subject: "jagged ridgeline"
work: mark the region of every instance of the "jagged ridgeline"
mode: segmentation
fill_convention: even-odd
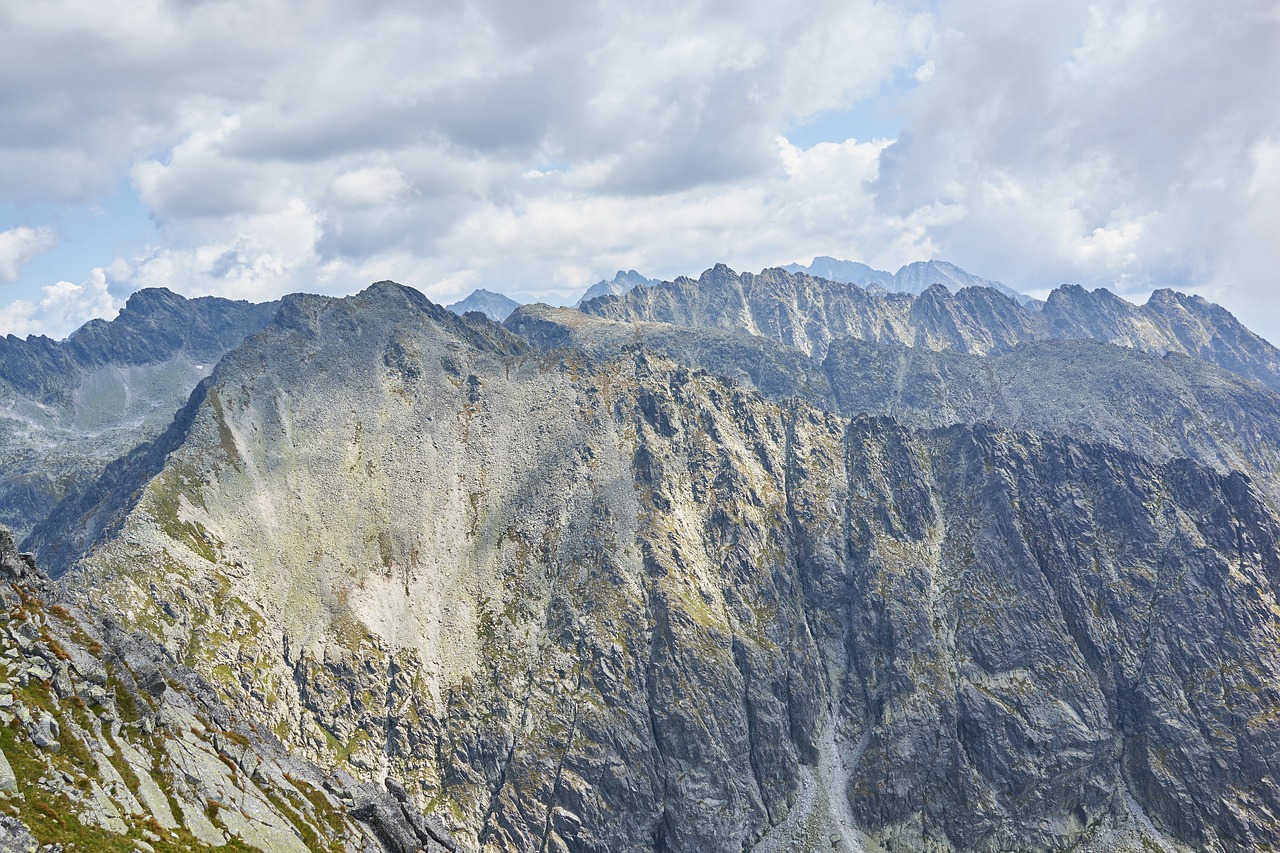
[[[744,278],[718,268],[704,276],[710,295],[696,312],[626,316],[628,324],[521,309],[502,327],[474,313],[458,318],[410,289],[383,282],[351,298],[286,297],[272,322],[221,361],[163,436],[112,464],[94,486],[67,498],[33,537],[39,559],[62,571],[61,593],[142,630],[305,760],[371,779],[390,773],[419,808],[440,818],[466,848],[489,850],[673,851],[1119,849],[1250,850],[1280,843],[1275,757],[1280,751],[1280,525],[1264,483],[1240,474],[1232,456],[1252,453],[1245,438],[1183,433],[1158,405],[1123,433],[1123,410],[1143,398],[1121,392],[1106,411],[1119,437],[1056,434],[1048,402],[1028,391],[1010,393],[1036,431],[937,420],[874,378],[881,350],[854,359],[850,337],[901,347],[949,350],[921,376],[970,376],[991,360],[993,378],[1042,362],[1017,343],[1055,337],[1069,315],[1093,338],[1213,360],[1193,367],[1136,351],[1082,384],[1082,401],[1133,374],[1185,390],[1201,413],[1246,411],[1264,431],[1249,439],[1274,456],[1274,394],[1260,380],[1274,351],[1215,307],[1170,295],[1191,320],[1141,324],[1142,338],[1120,339],[1128,321],[1069,312],[1075,291],[1026,307],[996,293],[877,294],[776,271]],[[687,362],[727,362],[719,346],[812,373],[810,401],[768,395]],[[663,288],[695,290],[687,279],[584,304],[660,304]],[[852,387],[863,387],[873,413],[890,399],[914,417],[862,416]],[[822,308],[825,325],[802,321],[782,288]],[[772,316],[786,351],[746,338]],[[764,297],[733,301],[766,278],[779,290],[771,315]],[[849,306],[866,295],[880,319],[859,327]],[[961,422],[982,409],[964,394],[949,403]],[[1071,361],[1059,359],[1056,383],[1070,394]],[[1092,342],[1091,364],[1118,349]]]
[[[20,540],[64,495],[94,481],[107,463],[164,430],[199,380],[210,372],[222,355],[268,323],[276,311],[276,303],[254,304],[209,297],[189,300],[163,289],[146,289],[133,294],[115,321],[92,320],[62,342],[35,336],[23,340],[11,335],[0,339],[0,523],[12,528]]]
[[[1280,351],[1244,327],[1228,311],[1199,297],[1190,297],[1167,290],[1156,290],[1145,306],[1136,306],[1103,289],[1090,292],[1075,284],[1054,289],[1045,303],[1019,303],[992,287],[964,287],[953,293],[941,284],[933,284],[918,295],[874,290],[776,269],[738,275],[721,263],[694,280],[686,277],[588,301],[579,306],[588,313],[616,320],[662,322],[691,327],[736,329],[777,340],[807,354],[821,359],[832,341],[843,338],[897,343],[930,349],[984,355],[1006,351],[1025,341],[1091,339],[1155,354],[1173,353],[1197,356],[1276,390],[1280,388]]]

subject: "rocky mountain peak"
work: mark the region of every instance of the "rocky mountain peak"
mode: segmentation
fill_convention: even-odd
[[[186,298],[164,287],[147,287],[134,292],[128,297],[124,310],[140,313],[168,308],[173,309],[177,308],[187,301]]]
[[[359,292],[356,297],[363,300],[376,300],[394,303],[404,302],[417,303],[424,298],[419,291],[391,280],[382,280],[373,283]]]
[[[952,291],[946,286],[940,283],[934,283],[925,288],[920,294],[920,298],[929,300],[943,302],[950,301],[953,297]]]
[[[105,757],[125,737],[159,785],[172,786],[174,820],[230,844],[292,851],[283,834],[255,841],[235,815],[293,834],[313,849],[356,849],[354,838],[392,850],[642,850],[773,853],[780,850],[1248,850],[1280,845],[1280,786],[1266,760],[1280,746],[1280,515],[1280,396],[1245,375],[1269,376],[1268,349],[1217,308],[1172,294],[1138,307],[1108,294],[1064,287],[1038,309],[935,263],[918,293],[890,292],[780,268],[739,274],[721,263],[701,274],[588,300],[582,310],[527,305],[498,325],[477,311],[458,315],[391,281],[346,298],[286,297],[271,322],[225,354],[164,430],[71,491],[35,533],[38,563],[71,570],[52,583],[89,642],[14,595],[0,634],[54,677],[39,695],[12,690],[33,718],[0,728],[0,751],[15,756],[15,776],[107,792],[133,841],[129,805],[104,780],[50,757],[34,775],[17,767],[56,734],[38,708],[51,696]],[[40,627],[73,657],[96,641],[138,665],[102,664],[141,704],[139,718],[115,732],[58,693],[59,670]],[[269,767],[291,756],[302,771],[256,777],[223,733]],[[30,560],[11,558],[10,580],[26,582]],[[90,613],[109,613],[123,630],[98,629]],[[73,791],[56,805],[88,815]],[[0,646],[0,721],[8,663]],[[66,662],[73,694],[84,671]]]
[[[589,287],[579,299],[577,305],[582,304],[598,297],[623,294],[637,287],[651,285],[658,282],[645,277],[633,269],[624,271],[619,269],[612,280],[601,280]]]
[[[502,322],[521,304],[504,294],[482,289],[476,289],[464,299],[446,306],[451,311],[460,315],[473,311],[479,311],[495,322]]]

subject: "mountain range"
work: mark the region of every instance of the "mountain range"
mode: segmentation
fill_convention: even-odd
[[[344,299],[294,294],[269,307],[164,297],[178,323],[187,311],[228,311],[225,336],[136,349],[213,362],[169,385],[168,423],[146,422],[101,471],[69,481],[51,508],[28,508],[30,558],[0,549],[13,589],[8,660],[68,656],[72,684],[101,660],[115,703],[76,705],[39,669],[11,693],[29,712],[0,741],[24,800],[7,819],[45,844],[71,834],[32,803],[39,800],[132,845],[231,842],[253,848],[529,850],[589,851],[1254,850],[1280,845],[1280,599],[1280,353],[1217,305],[1165,290],[1138,307],[1107,292],[1062,286],[1041,304],[957,279],[910,293],[780,269],[741,275],[720,264],[695,279],[642,283],[565,308],[519,306],[499,324],[481,312],[456,314],[391,281]],[[163,836],[110,785],[100,752],[125,780],[140,763],[177,802]],[[15,369],[25,400],[66,398],[86,368],[55,381],[65,344],[46,344]],[[221,764],[216,783],[166,762],[176,736],[187,760]],[[87,746],[51,755],[45,714]],[[239,758],[298,769],[256,775]]]
[[[1037,301],[999,282],[990,280],[971,274],[948,262],[936,260],[916,262],[901,267],[896,274],[874,269],[862,263],[819,256],[810,265],[790,264],[780,268],[788,272],[809,274],[813,278],[917,295],[936,283],[954,292],[969,287],[991,288],[1024,305],[1035,305]],[[499,323],[521,304],[506,295],[478,288],[462,300],[445,306],[459,315],[477,309]],[[625,295],[636,287],[650,287],[662,285],[660,280],[647,278],[633,270],[619,270],[613,279],[600,280],[588,288],[574,305],[579,308],[585,303],[600,297]]]
[[[1022,342],[1040,340],[1097,340],[1153,354],[1177,353],[1199,357],[1275,389],[1280,388],[1280,350],[1250,331],[1224,309],[1198,297],[1157,289],[1143,306],[1134,305],[1104,289],[1088,291],[1076,284],[1056,288],[1042,306],[1021,304],[988,287],[967,287],[953,293],[943,285],[931,285],[918,295],[881,292],[777,269],[739,275],[721,263],[695,279],[683,277],[659,286],[635,289],[622,296],[607,296],[582,304],[582,312],[628,322],[663,322],[691,328],[727,328],[771,338],[805,354],[821,359],[832,341],[843,338],[899,343],[907,346],[984,356],[1007,351]]]

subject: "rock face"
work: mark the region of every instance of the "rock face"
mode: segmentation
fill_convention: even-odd
[[[331,774],[288,754],[273,735],[221,702],[208,682],[175,662],[151,637],[131,633],[116,620],[86,611],[69,602],[54,603],[54,591],[29,556],[16,553],[10,532],[0,527],[0,793],[0,850],[191,851],[226,847],[285,853],[348,851],[403,853],[441,848],[453,840],[438,824],[399,803],[393,779],[385,790],[360,785],[348,773]],[[384,844],[382,827],[396,823],[408,827],[407,843]]]
[[[568,309],[524,305],[505,325],[542,351],[569,348],[606,361],[625,346],[638,344],[672,359],[747,384],[779,402],[794,397],[847,416],[884,414],[914,428],[984,423],[1117,445],[1159,463],[1183,456],[1224,472],[1245,472],[1265,494],[1280,503],[1280,394],[1198,358],[1174,355],[1160,357],[1132,349],[1085,340],[1024,342],[1007,351],[986,357],[849,338],[834,340],[823,359],[810,358],[769,338],[720,329],[695,329],[655,323],[632,324],[601,319]]]
[[[460,315],[473,311],[479,311],[492,320],[500,322],[521,305],[506,295],[482,289],[476,289],[464,299],[446,306],[448,310]]]
[[[189,300],[163,289],[147,289],[135,293],[114,321],[92,320],[62,342],[40,337],[0,339],[0,522],[12,528],[20,539],[51,510],[64,493],[96,477],[105,464],[162,431],[199,380],[210,372],[221,356],[267,323],[275,312],[275,303],[258,305],[208,297]]]
[[[225,358],[164,436],[75,503],[83,526],[61,553],[68,599],[94,603],[145,631],[304,757],[372,780],[390,773],[467,848],[489,850],[673,851],[1065,849],[1076,844],[1244,851],[1280,843],[1280,715],[1280,521],[1248,478],[1177,458],[1155,461],[1107,443],[966,424],[924,429],[887,417],[846,417],[797,400],[785,405],[644,348],[643,334],[608,356],[531,346],[474,313],[458,319],[411,290],[383,282],[350,299],[288,298],[269,327]],[[743,278],[718,269],[696,284],[636,289],[638,306],[665,305],[709,326],[795,329],[790,301],[765,314],[753,294],[812,281],[777,271]],[[909,320],[933,305],[1000,306],[984,340],[1012,343],[1024,310],[998,294],[882,296],[847,289]],[[836,291],[819,284],[806,305],[855,321]],[[884,338],[924,328],[880,315]],[[385,837],[409,838],[391,809]],[[978,339],[955,323],[950,341]]]
[[[916,296],[876,291],[776,269],[738,275],[721,263],[696,280],[685,278],[583,303],[580,309],[611,320],[660,322],[700,328],[734,329],[770,338],[821,360],[834,339],[850,338],[981,356],[1007,351],[1025,341],[1090,339],[1160,355],[1172,353],[1197,357],[1280,391],[1280,351],[1247,329],[1227,311],[1200,298],[1158,289],[1144,306],[1136,306],[1102,289],[1090,292],[1071,284],[1056,289],[1044,305],[1021,305],[989,287],[969,287],[952,294],[944,285],[932,285]]]

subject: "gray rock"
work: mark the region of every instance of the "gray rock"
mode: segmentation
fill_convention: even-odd
[[[394,798],[383,794],[375,797],[367,797],[356,805],[351,811],[352,816],[369,825],[388,853],[416,853],[422,847],[425,840],[420,838],[406,819],[400,805]]]
[[[13,792],[17,790],[17,779],[7,759],[0,750],[0,792]]]
[[[104,475],[98,495],[67,518],[113,520],[68,538],[80,562],[61,582],[69,597],[128,615],[215,678],[221,667],[254,667],[250,687],[222,683],[263,727],[280,725],[296,749],[371,780],[390,772],[439,805],[462,844],[492,849],[743,851],[808,802],[807,838],[857,837],[894,850],[1068,849],[1120,812],[1146,815],[1145,837],[1191,849],[1249,850],[1280,843],[1280,790],[1269,760],[1280,748],[1280,518],[1248,478],[1173,456],[1157,460],[1109,443],[971,424],[918,429],[891,417],[847,417],[793,400],[785,404],[633,346],[589,360],[574,352],[534,353],[511,333],[476,316],[453,317],[410,290],[383,282],[348,300],[291,297],[269,329],[226,358],[161,440]],[[832,323],[860,324],[834,292],[771,273],[748,279],[717,269],[685,304],[656,286],[631,292],[727,329],[746,327],[830,353]],[[878,320],[937,347],[1002,353],[1038,322],[1002,295],[935,289],[900,305],[881,295]],[[395,850],[423,841],[399,800],[379,784],[356,811]],[[190,533],[201,528],[223,539],[211,561]],[[1118,313],[1104,325],[1117,335],[1135,315]],[[181,620],[165,620],[158,601],[179,608]]]
[[[60,726],[56,718],[42,709],[28,727],[28,732],[33,743],[40,748],[56,751],[60,749],[58,741],[60,734]]]
[[[30,832],[29,828],[19,819],[6,815],[0,815],[0,849],[6,853],[44,853],[45,849]]]

